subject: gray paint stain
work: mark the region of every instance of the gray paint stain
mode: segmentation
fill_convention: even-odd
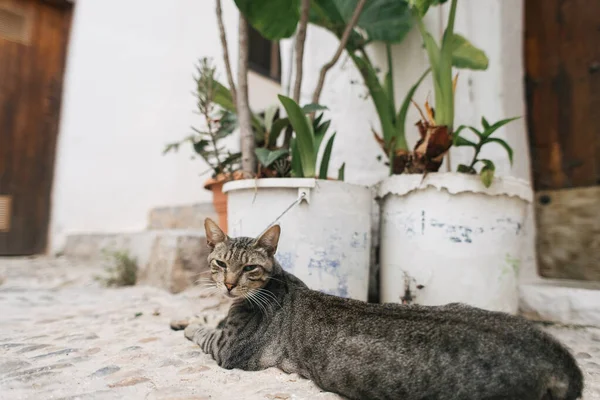
[[[293,254],[288,252],[289,253],[277,253],[275,257],[285,271],[292,273],[293,273],[293,264],[294,256]]]

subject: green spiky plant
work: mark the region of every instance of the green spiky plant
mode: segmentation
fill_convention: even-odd
[[[196,98],[197,111],[204,119],[204,128],[191,127],[193,133],[178,142],[167,144],[162,154],[177,151],[182,144],[189,143],[196,154],[202,158],[211,168],[213,179],[219,175],[231,175],[240,168],[241,152],[231,152],[222,145],[222,140],[231,135],[237,126],[237,120],[232,100],[228,90],[218,82],[216,75],[216,69],[209,58],[201,58],[196,67],[197,74],[194,78],[196,84],[194,94]]]
[[[513,163],[513,149],[503,140],[492,136],[497,130],[520,117],[516,117],[499,121],[493,124],[488,123],[486,119],[482,118],[481,122],[483,129],[479,130],[474,127],[462,125],[455,130],[453,137],[453,145],[459,147],[471,147],[475,150],[470,165],[462,164],[458,164],[457,171],[462,173],[473,174],[477,174],[476,166],[482,165],[479,172],[481,180],[485,187],[490,187],[492,183],[495,173],[495,165],[491,160],[478,157],[484,145],[495,143],[503,147],[507,152],[511,166]],[[478,141],[474,142],[460,135],[464,129],[468,129],[476,135]]]

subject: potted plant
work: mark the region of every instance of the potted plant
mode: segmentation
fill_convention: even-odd
[[[227,198],[222,189],[223,185],[228,181],[241,178],[243,174],[240,170],[241,153],[228,150],[222,144],[222,140],[231,135],[237,126],[236,115],[228,105],[231,100],[229,91],[216,80],[216,70],[209,58],[201,58],[196,68],[198,74],[194,77],[195,83],[194,94],[196,98],[197,111],[203,119],[204,124],[202,128],[191,127],[193,133],[180,141],[168,144],[164,149],[163,154],[178,150],[181,144],[189,143],[195,153],[203,159],[210,167],[211,177],[205,181],[204,188],[213,192],[213,204],[219,218],[219,222],[223,228],[227,229]]]
[[[226,183],[223,188],[228,197],[229,233],[235,236],[255,236],[275,222],[280,223],[286,233],[280,240],[276,257],[285,269],[295,274],[312,288],[335,295],[363,300],[367,299],[371,244],[371,215],[372,193],[370,188],[344,182],[344,164],[337,172],[337,178],[330,173],[329,162],[334,146],[336,134],[329,131],[330,121],[324,119],[325,107],[318,105],[318,98],[324,84],[318,84],[311,104],[299,106],[299,90],[302,78],[300,72],[296,77],[293,97],[279,96],[280,105],[267,110],[263,117],[252,113],[252,119],[259,120],[261,140],[257,140],[254,154],[257,160],[256,179],[238,180]],[[296,26],[281,28],[281,24],[261,21],[265,13],[272,13],[279,8],[257,7],[258,2],[235,1],[239,9],[254,27],[266,37],[273,40],[289,36],[296,30]],[[296,15],[298,27],[296,39],[297,60],[301,65],[303,43],[310,10],[307,0],[302,0],[301,12],[285,7],[274,19]],[[365,2],[361,0],[351,12],[355,17],[342,28],[348,32],[352,30]],[[328,69],[337,62],[343,49],[343,43],[322,71],[323,80]],[[277,112],[286,113],[281,118]]]
[[[276,221],[288,232],[279,242],[277,258],[284,268],[298,276],[311,288],[335,295],[367,300],[371,236],[371,208],[372,196],[369,187],[344,183],[344,164],[337,172],[337,179],[330,177],[329,162],[336,134],[327,134],[331,121],[325,121],[321,112],[312,120],[310,114],[324,108],[313,104],[301,107],[290,97],[278,96],[283,108],[288,115],[284,118],[266,119],[266,133],[268,137],[263,146],[256,149],[256,155],[259,162],[258,179],[239,180],[225,184],[223,191],[228,194],[229,232],[235,236],[250,236],[258,234]],[[277,146],[277,137],[287,130],[288,126],[292,128],[293,134],[289,149]]]
[[[487,62],[485,54],[471,45],[466,39],[453,31],[458,0],[451,0],[447,27],[439,45],[423,25],[423,16],[429,6],[441,2],[432,0],[411,0],[411,9],[428,54],[435,95],[434,108],[426,103],[417,126],[421,137],[411,152],[393,145],[398,143],[385,139],[380,141],[389,155],[391,176],[380,184],[378,194],[381,201],[381,237],[380,242],[381,302],[404,302],[431,305],[462,302],[488,309],[516,313],[518,304],[517,275],[521,253],[522,231],[527,205],[532,199],[531,187],[524,182],[513,178],[494,178],[495,167],[492,161],[480,158],[481,147],[496,143],[505,148],[512,164],[512,150],[508,144],[493,134],[513,119],[508,119],[491,124],[482,118],[482,129],[467,127],[478,140],[473,141],[464,136],[465,127],[454,128],[454,89],[457,81],[452,76],[452,66],[478,69]],[[438,173],[444,157],[452,145],[472,147],[474,151],[473,161],[468,165],[459,165],[456,172]]]

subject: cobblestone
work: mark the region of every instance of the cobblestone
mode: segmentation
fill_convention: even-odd
[[[201,353],[197,347],[183,338],[182,332],[175,332],[169,329],[170,320],[185,318],[195,314],[217,314],[225,312],[228,304],[214,297],[202,297],[202,293],[195,289],[174,295],[160,289],[141,286],[113,289],[102,288],[92,277],[101,272],[101,266],[89,261],[83,263],[65,259],[0,259],[0,305],[0,398],[34,400],[56,399],[67,400],[142,399],[161,400],[295,399],[341,399],[336,395],[323,392],[311,382],[296,375],[288,375],[276,369],[254,372],[222,369],[209,357]],[[586,374],[586,400],[600,399],[600,329],[550,326],[544,328],[571,348]]]

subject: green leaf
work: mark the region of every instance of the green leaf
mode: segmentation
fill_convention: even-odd
[[[319,179],[327,179],[328,170],[334,141],[336,134],[337,133],[333,133],[329,140],[327,142],[321,161]]]
[[[406,1],[398,0],[369,0],[363,8],[357,24],[357,28],[353,32],[349,41],[349,48],[354,48],[362,41],[383,41],[389,43],[396,43],[401,42],[412,27],[413,22],[410,10]],[[331,31],[340,38],[358,3],[358,0],[313,0],[311,6],[310,21]],[[359,31],[364,33],[365,39],[361,38]]]
[[[301,157],[299,152],[297,142],[293,137],[290,143],[290,147],[292,152],[291,163],[291,172],[293,177],[305,177],[303,170],[302,165]]]
[[[345,164],[344,162],[338,170],[338,178],[336,178],[340,181],[344,181],[345,177]]]
[[[477,172],[472,168],[464,164],[459,164],[457,168],[457,171],[460,173],[473,174]]]
[[[278,40],[291,37],[294,33],[300,18],[300,0],[234,0],[239,10],[246,18],[251,25],[255,29],[265,38],[271,40]]]
[[[472,131],[475,134],[481,139],[485,138],[484,137],[483,133],[476,129],[476,128],[469,126],[468,129]]]
[[[210,141],[206,140],[198,140],[200,141],[193,142],[193,148],[196,153],[200,155],[201,155],[205,154],[206,150],[205,149],[210,143]]]
[[[409,2],[410,6],[414,8],[417,12],[419,17],[423,17],[426,13],[428,11],[429,7],[439,5],[444,3],[448,0],[409,0]]]
[[[314,113],[315,112],[319,111],[328,110],[329,109],[325,106],[313,103],[312,103],[305,105],[302,107],[302,111],[306,114]]]
[[[487,189],[491,186],[494,176],[495,170],[495,166],[493,162],[489,160],[485,159],[481,159],[483,160],[477,160],[482,162],[486,165],[481,169],[480,173],[480,177],[482,182]]]
[[[272,128],[269,134],[268,147],[271,148],[276,146],[277,140],[282,132],[289,124],[289,118],[282,118],[274,121]]]
[[[288,97],[281,95],[277,95],[280,101],[286,110],[288,117],[296,135],[298,150],[301,160],[303,173],[307,177],[316,177],[316,166],[317,150],[315,146],[315,139],[312,125],[304,114],[302,110],[294,100]]]
[[[230,90],[219,82],[215,80],[214,83],[215,86],[214,103],[218,105],[224,109],[232,113],[237,117],[236,110],[236,106],[233,100],[232,95]],[[260,121],[253,112],[251,116],[252,120],[252,125],[254,129],[260,132],[263,130],[263,126]]]
[[[331,123],[330,119],[329,121],[325,121],[323,124],[317,125],[313,125],[313,127],[315,138],[315,149],[317,153],[320,148],[322,141],[324,138]]]
[[[490,128],[490,126],[488,122],[485,117],[482,117],[482,118],[481,122],[484,129],[484,131]]]
[[[266,132],[271,132],[274,118],[279,108],[277,105],[273,105],[265,110],[264,124]]]
[[[391,109],[389,100],[384,89],[381,85],[378,79],[375,71],[372,65],[360,56],[349,54],[354,61],[362,76],[373,100],[377,113],[379,117],[385,143],[389,143],[395,135],[396,131],[394,123],[394,116]]]
[[[485,144],[490,143],[496,143],[502,146],[507,151],[511,166],[513,165],[513,150],[504,140],[497,138],[488,138],[485,142]]]
[[[456,135],[454,136],[453,145],[458,147],[465,146],[469,146],[475,148],[477,148],[477,144],[466,139],[460,136]]]
[[[509,123],[520,118],[521,117],[512,117],[514,118],[510,118],[499,121],[494,124],[487,129],[485,130],[483,134],[486,138],[490,136],[496,131],[500,128]]]
[[[421,76],[418,80],[410,89],[407,93],[405,97],[401,107],[396,118],[397,133],[396,138],[396,149],[407,149],[405,130],[406,130],[406,119],[409,107],[416,91],[424,79],[429,73],[432,70],[429,67]]]
[[[289,154],[288,149],[278,149],[273,151],[263,148],[256,148],[255,153],[261,165],[266,168],[270,167],[273,163],[285,155]]]
[[[474,46],[464,37],[458,34],[454,34],[452,40],[452,65],[457,68],[476,70],[486,70],[489,64],[489,60],[484,51],[479,49]]]
[[[388,67],[384,80],[384,87],[386,91],[386,94],[388,98],[392,113],[395,113],[395,96],[394,89],[393,66],[393,61],[391,45],[392,44],[386,43],[386,55]],[[393,122],[396,123],[396,121]]]
[[[236,107],[233,101],[232,95],[230,90],[218,81],[214,81],[215,89],[214,98],[214,102],[226,110],[236,114]]]

